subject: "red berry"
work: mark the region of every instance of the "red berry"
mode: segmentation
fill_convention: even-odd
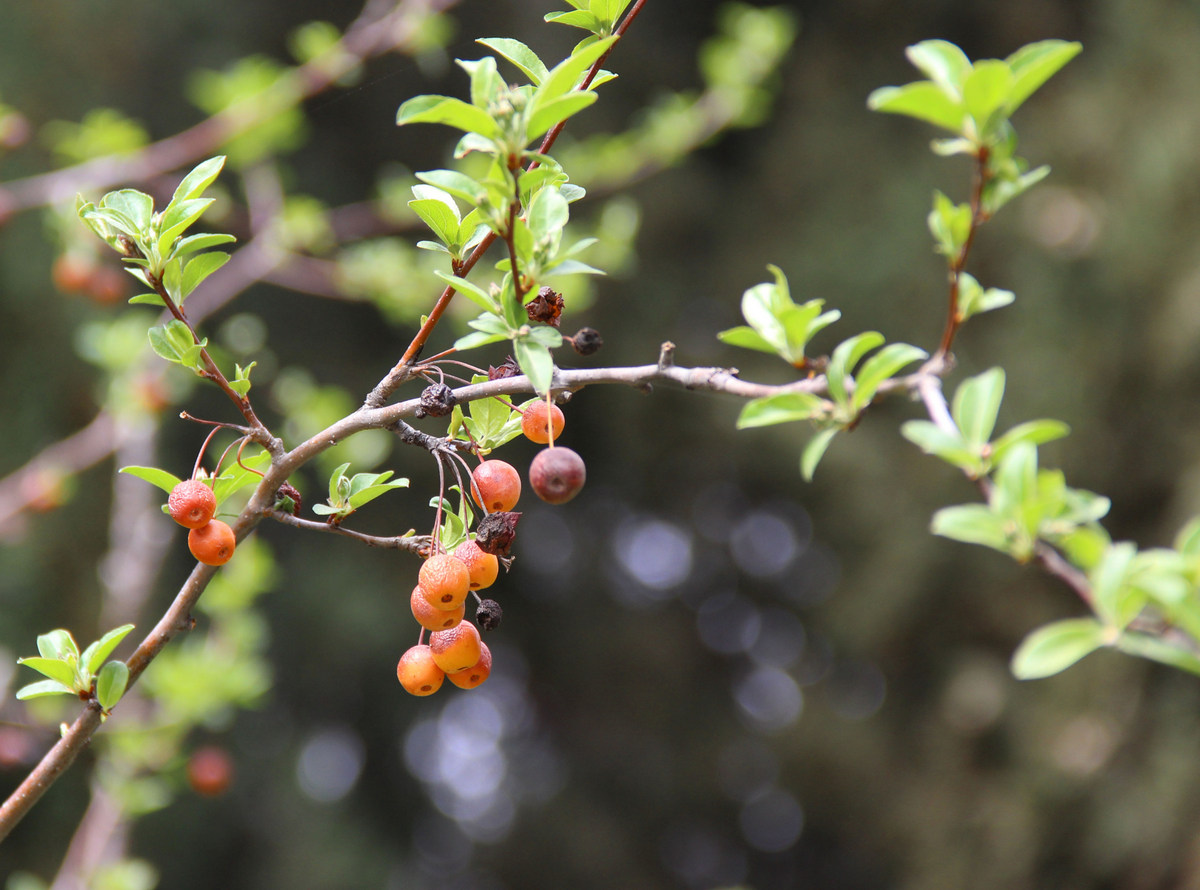
[[[51,269],[52,280],[56,288],[63,293],[81,293],[88,289],[97,270],[97,264],[88,257],[68,252],[59,255],[55,260]]]
[[[192,479],[180,482],[171,491],[168,502],[168,510],[173,519],[181,525],[190,529],[199,528],[211,522],[216,510],[216,499],[212,488],[200,480]]]
[[[560,446],[544,449],[536,455],[530,466],[529,477],[532,488],[541,499],[552,504],[562,504],[576,496],[582,488],[586,480],[586,467],[582,458],[572,449]]]
[[[434,663],[429,645],[419,644],[408,649],[402,656],[397,665],[397,677],[403,688],[411,694],[417,696],[431,695],[439,689],[443,682],[445,675],[444,671]]]
[[[502,460],[491,459],[481,463],[473,472],[472,494],[476,501],[489,512],[502,512],[511,511],[519,499],[521,488],[520,476],[513,466]]]
[[[222,794],[230,786],[233,776],[233,766],[231,756],[221,747],[210,746],[197,749],[189,758],[186,769],[187,777],[190,786],[196,793],[206,796],[216,796]]]
[[[213,520],[201,527],[193,529],[188,533],[188,546],[192,554],[199,562],[212,566],[224,565],[233,555],[236,545],[236,538],[230,526],[219,520]]]
[[[539,444],[546,444],[559,438],[565,425],[565,417],[558,406],[539,399],[532,402],[523,408],[521,427],[523,434],[532,441]]]

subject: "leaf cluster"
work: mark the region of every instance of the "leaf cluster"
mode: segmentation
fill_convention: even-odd
[[[109,656],[135,625],[127,624],[111,630],[89,645],[81,653],[70,631],[59,629],[37,636],[38,656],[19,658],[17,663],[31,668],[47,678],[24,686],[15,695],[22,700],[52,695],[69,694],[84,699],[95,698],[106,713],[110,711],[124,694],[130,674],[125,663],[119,660],[107,661]]]

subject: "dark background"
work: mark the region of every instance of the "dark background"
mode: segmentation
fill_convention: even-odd
[[[897,400],[876,409],[852,435],[837,439],[810,486],[799,477],[800,425],[735,433],[736,401],[658,388],[651,396],[616,387],[583,391],[568,407],[565,440],[588,460],[589,486],[571,505],[552,511],[526,499],[515,568],[497,585],[507,618],[495,637],[496,673],[480,691],[409,699],[391,673],[413,630],[404,606],[416,569],[412,558],[271,526],[261,531],[279,558],[278,584],[264,600],[275,684],[269,696],[216,737],[238,764],[234,788],[216,801],[185,795],[136,823],[130,853],[155,863],[164,888],[613,888],[1184,888],[1200,883],[1200,775],[1195,765],[1200,687],[1195,678],[1105,652],[1050,680],[1020,684],[1006,670],[1011,651],[1034,626],[1084,611],[1065,586],[992,553],[928,535],[933,510],[977,497],[969,483],[898,437],[896,426],[920,408]],[[718,344],[714,332],[739,323],[738,296],[778,263],[798,300],[820,297],[844,315],[819,348],[867,328],[932,349],[941,330],[945,277],[923,225],[933,187],[965,200],[969,168],[928,153],[929,128],[866,111],[870,90],[915,79],[902,49],[925,37],[953,39],[973,58],[1004,57],[1026,42],[1052,37],[1082,41],[1085,51],[1016,114],[1022,155],[1054,173],[982,230],[970,269],[984,284],[1015,290],[1017,304],[969,324],[957,342],[958,378],[1001,363],[1009,375],[1001,427],[1044,415],[1067,420],[1073,435],[1041,452],[1074,485],[1112,496],[1111,535],[1163,546],[1198,506],[1196,337],[1200,334],[1200,103],[1200,6],[1192,2],[859,2],[793,4],[802,26],[768,123],[729,134],[634,190],[642,212],[636,262],[597,284],[596,303],[569,321],[601,329],[607,346],[587,364],[646,364],[670,338],[680,364],[737,364],[749,378],[782,381],[784,368]],[[188,73],[255,53],[284,58],[284,34],[310,18],[347,24],[353,3],[58,1],[5,6],[0,34],[0,96],[39,126],[114,105],[161,138],[199,119],[183,97]],[[36,213],[0,229],[0,473],[6,473],[95,414],[94,371],[73,353],[73,329],[108,310],[57,295],[48,277],[56,246]],[[442,130],[392,127],[396,105],[417,92],[465,92],[465,76],[394,56],[373,62],[360,86],[309,103],[309,141],[285,161],[289,184],[334,206],[370,196],[382,165],[442,166],[452,139]],[[0,544],[0,645],[14,658],[51,626],[96,629],[113,462],[83,473],[69,502]],[[361,398],[399,355],[412,332],[364,305],[346,307],[260,285],[228,310],[261,314],[279,367],[299,366]],[[610,62],[622,75],[570,132],[624,126],[658,90],[697,88],[696,49],[712,31],[717,3],[651,3]],[[4,845],[0,877],[22,868],[50,878],[86,801],[88,767],[81,763]],[[572,40],[530,3],[466,0],[448,55],[475,58],[474,36],[515,35],[554,59]],[[425,526],[433,476],[420,457],[395,451],[384,463],[414,483],[364,526]],[[164,568],[140,626],[161,610],[189,567],[180,545]],[[180,469],[193,459],[195,430],[167,421],[162,465]],[[44,170],[54,161],[35,144],[0,161],[4,180]],[[523,468],[534,447],[514,443],[503,456]],[[324,483],[314,471],[302,481],[317,501]],[[6,789],[25,773],[15,766],[0,775]]]

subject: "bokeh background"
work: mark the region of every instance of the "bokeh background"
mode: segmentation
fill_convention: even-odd
[[[1143,890],[1200,886],[1200,682],[1167,669],[1102,652],[1054,679],[1021,684],[1007,673],[1008,656],[1032,627],[1083,611],[1065,586],[993,553],[929,536],[932,511],[977,496],[969,483],[897,436],[919,405],[890,401],[832,447],[811,485],[799,479],[800,425],[735,433],[735,400],[658,388],[652,395],[613,387],[580,392],[568,405],[565,442],[586,456],[590,481],[579,499],[552,511],[526,497],[514,568],[496,587],[507,614],[494,638],[495,674],[481,689],[413,700],[396,686],[392,666],[416,632],[406,605],[417,567],[412,557],[271,525],[259,531],[273,558],[247,549],[241,581],[258,595],[249,621],[228,584],[224,614],[200,615],[192,654],[210,671],[232,637],[263,657],[229,656],[228,671],[251,706],[207,710],[184,747],[217,746],[233,758],[234,782],[212,799],[187,791],[179,755],[145,791],[145,814],[111,836],[130,856],[151,864],[161,887],[524,890],[528,888],[1103,888]],[[867,328],[932,349],[941,331],[945,277],[923,225],[933,187],[965,200],[969,168],[931,155],[923,125],[866,111],[870,90],[915,79],[902,49],[929,36],[957,41],[972,58],[1001,56],[1048,36],[1082,41],[1085,51],[1017,113],[1022,155],[1054,173],[981,231],[970,270],[986,285],[1015,290],[1017,304],[972,322],[957,341],[958,378],[1001,363],[1009,375],[1001,425],[1042,416],[1067,420],[1073,435],[1041,452],[1073,485],[1110,495],[1112,537],[1163,545],[1200,506],[1198,427],[1200,312],[1200,4],[1173,0],[853,1],[784,3],[800,28],[754,127],[734,129],[618,193],[597,167],[593,198],[573,210],[583,230],[603,235],[595,260],[612,274],[568,296],[569,323],[598,327],[607,345],[583,364],[646,364],[670,338],[680,364],[738,365],[749,378],[784,381],[787,369],[719,344],[715,332],[739,323],[739,295],[779,264],[798,299],[822,298],[844,314],[818,347]],[[372,60],[358,81],[307,102],[295,140],[233,182],[273,182],[306,199],[292,207],[306,254],[338,266],[338,300],[259,283],[204,322],[235,358],[258,358],[255,393],[269,422],[293,437],[358,400],[396,360],[433,295],[410,251],[380,239],[322,254],[319,211],[374,198],[413,171],[444,165],[454,142],[448,130],[393,127],[397,104],[418,92],[464,93],[467,80],[448,60],[478,57],[475,36],[514,35],[554,60],[574,35],[540,20],[552,8],[513,0],[463,0],[432,25],[424,51]],[[65,165],[89,109],[114,107],[159,139],[199,121],[197,76],[254,55],[288,63],[288,35],[308,20],[347,25],[359,8],[334,0],[5,2],[0,5],[0,98],[29,121],[29,141],[0,156],[4,182]],[[137,423],[117,455],[50,486],[47,509],[8,518],[0,544],[1,789],[13,788],[74,709],[27,711],[12,702],[16,656],[32,654],[36,634],[61,625],[86,641],[126,618],[148,627],[190,569],[181,534],[157,514],[156,494],[121,494],[115,466],[150,462],[186,474],[203,434],[172,418]],[[53,261],[79,237],[58,207],[13,215],[0,231],[0,476],[89,422],[108,398],[109,372],[132,340],[113,332],[120,309],[55,289]],[[647,102],[704,89],[696,54],[719,28],[720,2],[650,2],[609,65],[622,75],[564,136],[564,158],[590,133],[642,125]],[[18,890],[52,879],[94,789],[90,753],[46,797],[0,852],[0,878]],[[358,527],[385,535],[428,524],[435,477],[426,457],[374,440],[350,456],[412,478],[412,487],[364,510]],[[200,416],[224,416],[221,401],[168,375],[164,392]],[[183,659],[166,664],[157,690],[186,687],[199,674]],[[315,466],[296,480],[309,503],[322,500],[325,481]],[[534,447],[514,442],[502,456],[524,467]],[[245,226],[231,192],[228,226]],[[120,736],[121,711],[101,735]]]

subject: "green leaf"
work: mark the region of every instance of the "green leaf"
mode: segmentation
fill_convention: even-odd
[[[958,386],[952,401],[952,415],[965,440],[972,446],[979,448],[988,442],[994,429],[1005,387],[1005,371],[997,367],[965,380]]]
[[[783,393],[752,400],[742,408],[737,421],[737,428],[741,429],[765,426],[794,421],[811,419],[825,415],[831,406],[823,399],[810,393],[798,392],[794,393]]]
[[[928,353],[918,347],[902,343],[893,343],[882,348],[879,352],[867,359],[855,377],[855,389],[851,406],[856,410],[860,410],[870,403],[880,385],[910,363],[928,358]]]
[[[184,231],[197,221],[202,214],[215,202],[212,198],[199,198],[181,201],[177,203],[173,202],[163,213],[159,226],[160,233],[156,247],[161,257],[168,256],[175,241]]]
[[[457,64],[469,74],[471,85],[471,104],[480,109],[487,109],[501,98],[506,89],[505,81],[499,76],[495,57],[487,56],[477,60],[456,60]]]
[[[1149,659],[1195,674],[1200,674],[1200,657],[1190,651],[1176,647],[1160,638],[1138,633],[1124,633],[1116,640],[1115,647],[1125,653]]]
[[[1021,423],[1007,431],[992,444],[992,459],[997,462],[1002,460],[1010,449],[1020,443],[1038,445],[1064,437],[1069,434],[1069,426],[1061,421],[1050,419],[1042,419]]]
[[[867,331],[845,340],[834,349],[826,372],[830,393],[839,405],[848,406],[849,402],[846,387],[847,378],[864,355],[884,342],[883,334],[873,331]]]
[[[1110,624],[1123,628],[1134,615],[1126,615],[1127,610],[1122,607],[1128,577],[1137,553],[1137,547],[1130,542],[1121,542],[1112,545],[1089,576],[1092,583],[1095,611]]]
[[[209,233],[198,233],[180,239],[173,249],[173,255],[179,257],[215,246],[235,242],[236,238],[231,234]]]
[[[811,482],[819,463],[838,431],[837,427],[818,431],[804,447],[801,457],[801,472],[804,479]]]
[[[1019,679],[1027,680],[1048,677],[1063,671],[1097,649],[1110,644],[1113,634],[1093,618],[1080,618],[1059,621],[1043,626],[1026,637],[1013,656],[1011,667],[1013,674]]]
[[[603,29],[603,25],[597,17],[589,12],[582,11],[551,12],[544,16],[544,21],[551,23],[558,23],[587,30],[599,34]]]
[[[183,269],[180,290],[181,301],[193,292],[196,287],[210,275],[225,265],[230,259],[230,254],[220,251],[213,251],[200,254],[186,264]]]
[[[868,98],[868,108],[877,111],[904,115],[918,119],[957,133],[961,133],[966,112],[963,103],[956,101],[936,84],[930,81],[919,81],[899,87],[883,87],[872,92]]]
[[[493,50],[519,68],[530,80],[535,86],[541,83],[548,74],[548,69],[535,52],[522,42],[511,38],[485,38],[475,41]]]
[[[1082,50],[1081,43],[1056,40],[1046,40],[1024,46],[1005,60],[1015,78],[1009,92],[1007,113],[1011,115],[1029,96]]]
[[[447,273],[441,270],[435,270],[435,275],[447,283],[457,291],[469,299],[490,315],[497,313],[500,308],[496,299],[486,291],[467,279]],[[503,330],[508,331],[507,326]]]
[[[217,156],[200,163],[188,173],[177,187],[172,198],[169,206],[193,199],[201,195],[220,173],[225,161],[225,156]]]
[[[526,339],[515,339],[513,343],[515,356],[522,371],[529,379],[536,392],[543,395],[548,391],[552,383],[554,368],[552,356],[546,347]]]
[[[525,137],[528,142],[541,136],[555,126],[588,107],[598,100],[598,95],[591,91],[576,91],[552,100],[538,104],[527,120]]]
[[[984,60],[974,64],[964,83],[963,96],[966,109],[976,123],[981,138],[990,135],[995,129],[997,121],[1005,115],[1014,85],[1015,79],[1007,63],[999,60]]]
[[[260,474],[270,465],[270,453],[261,448],[257,453],[242,456],[239,462],[235,461],[226,467],[212,483],[215,497],[219,508],[231,496],[244,488],[258,484],[262,477]]]
[[[166,471],[154,467],[132,466],[127,466],[119,469],[119,473],[125,473],[150,483],[169,493],[183,480]]]
[[[970,206],[966,203],[956,204],[940,191],[935,191],[933,208],[927,218],[927,224],[939,252],[950,260],[959,256],[970,234],[972,215]]]
[[[400,126],[416,123],[427,123],[442,124],[468,132],[474,132],[489,138],[499,135],[499,129],[495,121],[485,110],[456,98],[437,95],[421,95],[405,101],[397,111],[396,124]]]
[[[150,328],[148,334],[151,345],[156,354],[168,361],[181,364],[198,370],[199,351],[207,345],[207,339],[196,344],[186,324],[175,319],[167,323]]]
[[[483,184],[469,176],[460,172],[452,170],[434,170],[415,173],[417,179],[436,187],[474,207],[478,206],[487,199],[487,191]]]
[[[142,192],[132,189],[123,189],[105,194],[101,203],[102,207],[119,212],[141,233],[147,232],[151,224],[154,203],[151,196]]]
[[[976,477],[982,474],[982,462],[976,453],[971,450],[961,435],[955,435],[943,430],[930,421],[920,420],[911,420],[901,424],[900,433],[928,454],[934,455]]]
[[[111,661],[103,666],[96,678],[96,699],[105,711],[110,711],[119,701],[126,689],[129,677],[129,671],[127,665],[121,661]]]
[[[565,198],[561,196],[556,188],[547,187],[540,190],[531,201],[527,213],[527,223],[535,239],[540,242],[558,235],[567,224],[569,217],[569,207]]]
[[[578,45],[569,57],[550,70],[534,92],[529,108],[531,117],[551,102],[571,91],[587,69],[603,55],[616,40],[614,35],[586,45]]]
[[[982,504],[968,504],[942,508],[935,513],[931,523],[931,533],[962,542],[986,546],[1004,553],[1009,553],[1011,548],[1004,519]]]
[[[971,62],[959,47],[947,41],[934,39],[922,41],[906,48],[906,55],[910,62],[952,98],[961,97],[963,84],[971,68]]]
[[[776,353],[776,348],[751,327],[745,326],[740,326],[719,332],[717,336],[721,341],[732,345],[772,354]]]
[[[130,631],[136,626],[132,624],[125,624],[106,633],[98,640],[87,647],[81,657],[81,661],[89,673],[94,674]]]
[[[52,695],[66,694],[75,695],[75,690],[53,680],[36,681],[27,685],[18,690],[14,696],[19,700],[25,700]]]
[[[137,295],[129,299],[127,303],[136,305],[143,304],[166,308],[166,303],[158,293],[146,293]]]
[[[37,647],[40,654],[45,658],[60,659],[73,657],[79,659],[79,648],[69,631],[62,629],[57,629],[37,637]]]
[[[978,314],[1006,306],[1015,301],[1015,295],[1011,291],[994,288],[983,289],[974,277],[966,273],[961,273],[957,314],[960,322]]]
[[[18,659],[18,664],[26,666],[36,671],[46,677],[71,689],[78,689],[79,683],[79,677],[76,665],[62,659],[34,656]]]
[[[352,493],[348,501],[349,506],[356,510],[373,500],[392,490],[409,487],[409,479],[405,478],[387,481],[393,471],[388,471],[381,474],[358,474],[351,481],[351,489]],[[362,482],[359,482],[360,477],[364,477]]]

